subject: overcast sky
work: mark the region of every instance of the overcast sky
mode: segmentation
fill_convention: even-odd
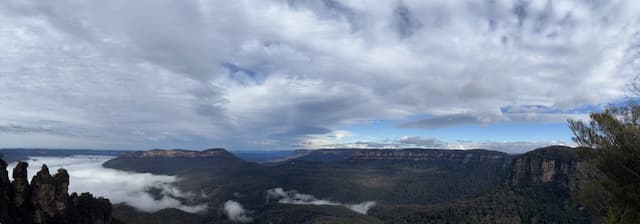
[[[352,146],[357,147],[399,147],[406,146],[456,148],[482,147],[507,151],[520,151],[547,144],[572,144],[566,118],[583,119],[590,112],[627,99],[626,86],[638,70],[640,50],[640,4],[635,0],[529,1],[504,0],[452,1],[399,0],[382,1],[348,0],[247,0],[229,1],[147,0],[73,1],[4,0],[0,2],[0,147],[98,148],[107,149],[189,148],[225,147],[232,150],[256,150]]]

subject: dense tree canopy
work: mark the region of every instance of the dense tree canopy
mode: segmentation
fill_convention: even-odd
[[[583,187],[589,191],[586,195],[593,201],[600,204],[600,209],[605,217],[605,223],[640,223],[640,106],[633,104],[620,107],[609,106],[605,111],[598,113],[591,113],[589,123],[573,120],[568,121],[573,133],[575,142],[584,147],[582,153],[598,171],[601,177],[595,182],[588,183]]]

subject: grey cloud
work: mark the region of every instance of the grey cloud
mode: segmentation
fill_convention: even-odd
[[[441,128],[458,125],[476,124],[480,124],[484,123],[477,118],[473,116],[461,114],[451,115],[438,116],[411,122],[406,122],[398,125],[399,127],[404,128]]]
[[[503,141],[501,142],[497,141],[481,142],[463,141],[459,141],[455,143],[450,143],[447,147],[451,149],[486,149],[499,151],[508,153],[513,154],[521,154],[539,148],[553,145],[576,146],[571,143],[569,143],[562,141]]]
[[[7,124],[5,125],[0,125],[0,132],[7,133],[17,134],[26,133],[41,133],[56,134],[56,135],[60,134],[64,134],[65,133],[52,127],[40,126],[27,126],[11,124]]]
[[[412,35],[424,26],[412,13],[409,7],[400,1],[398,6],[393,10],[394,16],[393,18],[395,27],[398,33],[402,37],[408,37]]]
[[[568,119],[586,120],[588,118],[588,114],[584,113],[573,113],[547,112],[534,108],[529,108],[524,110],[516,108],[511,108],[508,112],[503,113],[488,115],[481,113],[475,116],[463,114],[436,116],[424,119],[414,121],[410,121],[399,124],[398,127],[403,128],[423,128],[432,129],[443,128],[460,125],[486,125],[492,123],[524,123],[528,122],[533,123],[557,123],[564,122]]]
[[[382,1],[366,5],[359,1],[160,1],[60,1],[55,3],[11,0],[0,3],[0,42],[5,43],[0,55],[0,105],[11,110],[0,110],[0,117],[22,127],[40,127],[39,120],[61,120],[60,133],[77,131],[101,138],[71,137],[57,140],[87,147],[146,148],[165,145],[204,148],[213,145],[244,149],[298,145],[315,132],[300,131],[300,127],[319,127],[331,130],[365,119],[403,120],[413,115],[424,115],[431,118],[399,126],[436,128],[462,124],[480,125],[498,122],[555,121],[574,115],[562,111],[557,114],[499,114],[501,108],[516,105],[537,105],[566,109],[609,102],[624,97],[624,85],[634,75],[631,68],[637,56],[632,49],[637,43],[639,3],[629,1],[568,1],[560,3],[549,1]],[[39,135],[0,135],[0,140],[17,144],[43,138],[46,132]]]
[[[392,143],[386,142],[366,141],[358,141],[352,144],[346,143],[348,144],[337,144],[338,148],[349,148],[353,147],[360,148],[380,148],[395,147],[398,145]]]
[[[518,0],[513,9],[513,13],[517,18],[517,20],[518,26],[522,26],[524,22],[525,18],[526,19],[528,15],[527,11],[528,3],[527,1]]]
[[[268,139],[271,139],[272,144],[278,144],[282,147],[289,147],[296,148],[301,147],[305,148],[306,147],[304,142],[300,142],[299,138],[300,139],[310,135],[321,135],[326,134],[331,132],[331,130],[323,127],[307,126],[302,127],[295,127],[287,128],[287,131],[283,133],[279,133],[268,136]]]
[[[331,130],[321,127],[316,127],[310,126],[308,127],[296,127],[292,130],[286,133],[285,135],[307,135],[324,134],[329,133]]]
[[[429,147],[438,148],[444,146],[443,142],[435,138],[423,138],[419,136],[410,136],[406,137],[400,138],[399,143],[403,145],[410,145],[420,147]]]
[[[311,10],[315,14],[319,17],[323,19],[333,19],[331,20],[340,19],[344,19],[350,22],[354,22],[355,13],[353,9],[345,5],[341,1],[329,0],[323,0],[319,1],[315,0],[288,0],[287,3],[291,6],[295,8],[299,8]]]
[[[191,1],[186,1],[178,4],[172,1],[143,1],[124,8],[119,6],[124,3],[116,1],[100,4],[66,1],[60,4],[37,3],[37,10],[46,20],[56,27],[96,46],[110,53],[124,56],[128,59],[136,59],[140,62],[148,61],[172,70],[181,74],[185,74],[198,79],[208,80],[212,77],[217,76],[221,67],[219,53],[230,52],[231,48],[221,48],[222,44],[217,46],[209,43],[219,41],[227,41],[231,39],[220,39],[213,30],[201,29],[208,25],[198,3]],[[226,24],[216,24],[215,25],[226,26]]]
[[[376,148],[397,149],[417,147],[422,148],[449,149],[467,150],[472,149],[483,149],[499,151],[512,154],[521,154],[539,148],[553,145],[576,146],[572,143],[568,143],[564,141],[482,141],[458,140],[453,142],[449,142],[434,138],[425,138],[418,136],[410,136],[388,141],[370,142],[359,142],[328,145],[325,148]]]
[[[399,148],[412,147],[416,147],[415,145],[405,144],[400,144],[399,141],[401,140],[395,140],[391,141],[360,141],[345,143],[331,144],[319,146],[315,146],[315,147],[320,148],[373,148],[380,149],[387,148],[385,149],[392,148],[390,149]]]

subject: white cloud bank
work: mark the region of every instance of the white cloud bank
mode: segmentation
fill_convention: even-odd
[[[357,204],[348,204],[326,200],[322,200],[318,199],[312,195],[299,193],[294,190],[285,191],[284,189],[280,188],[275,188],[267,191],[267,199],[269,200],[274,199],[283,204],[304,205],[321,205],[342,206],[347,208],[358,213],[366,215],[369,209],[376,205],[376,202],[372,201],[368,201]]]
[[[499,151],[512,154],[520,154],[543,147],[554,145],[573,147],[577,146],[573,142],[559,141],[482,141],[460,140],[449,142],[433,137],[409,136],[404,136],[397,139],[393,139],[387,138],[380,141],[360,141],[335,144],[327,144],[321,145],[317,148],[354,148],[365,149],[369,148],[384,149],[420,148],[445,149],[461,150],[482,149]]]
[[[53,175],[60,167],[68,170],[70,177],[69,192],[90,192],[95,196],[99,196],[107,198],[113,203],[124,203],[146,212],[154,212],[166,208],[176,208],[184,211],[193,213],[202,211],[208,208],[206,205],[187,206],[180,202],[177,198],[187,198],[188,196],[172,185],[178,180],[175,176],[157,175],[146,173],[134,173],[121,171],[102,167],[102,163],[114,157],[104,156],[74,156],[70,157],[30,157],[27,161],[29,164],[28,171],[29,179],[39,171],[45,163]],[[147,191],[152,188],[160,189],[162,198],[158,200],[154,199]],[[8,168],[10,178],[17,162],[13,162]]]
[[[253,218],[249,216],[251,212],[244,209],[242,205],[238,202],[231,200],[230,200],[226,202],[225,203],[223,208],[225,213],[231,221],[244,223],[253,222]]]

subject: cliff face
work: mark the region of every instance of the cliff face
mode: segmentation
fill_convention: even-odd
[[[14,191],[12,190],[12,186],[10,181],[8,177],[7,164],[4,160],[0,160],[0,222],[5,223],[5,220],[7,220],[10,214],[10,208],[11,201],[14,197]]]
[[[552,146],[539,149],[514,157],[508,168],[508,174],[503,183],[488,191],[474,198],[469,198],[437,205],[408,205],[382,207],[372,209],[372,214],[388,223],[396,223],[400,224],[417,223],[511,223],[517,224],[524,223],[595,223],[592,217],[593,212],[583,207],[576,198],[582,178],[589,178],[586,163],[581,160],[575,149],[561,146]]]
[[[525,154],[514,159],[511,169],[511,173],[510,177],[507,181],[511,186],[526,185],[538,185],[548,183],[556,183],[566,187],[572,188],[576,186],[576,181],[580,176],[583,165],[583,163],[576,153],[568,147],[554,146],[536,150]]]
[[[84,193],[79,196],[75,193],[68,195],[69,176],[66,170],[60,169],[53,177],[49,172],[48,166],[44,165],[40,171],[33,177],[30,184],[27,180],[27,170],[28,164],[20,161],[14,169],[13,175],[14,181],[9,181],[6,162],[0,159],[0,223],[7,224],[61,224],[65,223],[76,224],[108,224],[112,223],[111,212],[111,204],[107,199],[99,198],[94,198],[90,193]]]

